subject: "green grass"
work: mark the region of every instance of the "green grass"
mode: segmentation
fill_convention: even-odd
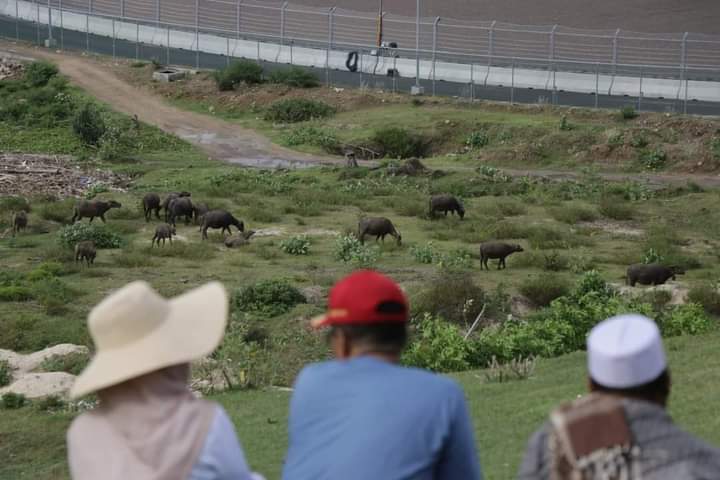
[[[481,370],[451,375],[463,385],[473,421],[480,457],[486,478],[502,480],[514,478],[528,438],[545,420],[550,410],[560,402],[572,399],[585,392],[585,355],[581,352],[554,359],[539,361],[534,375],[528,380],[505,383],[487,383]],[[720,356],[716,347],[720,334],[714,333],[701,337],[681,337],[668,340],[667,347],[673,378],[673,389],[670,401],[670,413],[678,425],[705,440],[715,444],[720,443],[720,420],[712,408],[720,391]],[[5,441],[0,446],[0,457],[11,460],[0,464],[0,479],[32,478],[38,480],[68,478],[65,463],[64,434],[73,416],[66,414],[49,414],[36,412],[32,407],[2,412],[3,420],[0,424],[0,435]],[[226,408],[235,424],[250,465],[269,479],[279,479],[287,443],[287,415],[290,392],[269,389],[225,393],[211,397]]]

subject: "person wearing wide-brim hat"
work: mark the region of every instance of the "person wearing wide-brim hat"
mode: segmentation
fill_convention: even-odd
[[[587,340],[589,385],[591,393],[573,402],[561,406],[551,413],[549,422],[531,437],[518,477],[522,480],[707,480],[720,478],[720,450],[712,447],[678,428],[667,413],[666,407],[670,391],[670,377],[659,329],[653,320],[640,315],[626,314],[603,321],[592,330]]]
[[[75,418],[67,434],[70,471],[74,480],[211,480],[263,478],[250,472],[233,426],[224,410],[217,404],[196,398],[188,388],[190,362],[211,353],[222,340],[228,316],[228,299],[225,289],[218,283],[210,283],[168,301],[143,282],[134,282],[113,293],[91,311],[87,323],[96,348],[95,355],[76,381],[70,393],[72,399],[96,392],[100,406]]]

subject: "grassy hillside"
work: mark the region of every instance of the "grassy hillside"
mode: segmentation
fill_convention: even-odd
[[[572,398],[585,392],[584,354],[578,353],[554,359],[540,360],[533,377],[528,380],[505,383],[487,383],[483,371],[471,371],[453,375],[464,387],[473,419],[482,465],[489,480],[508,480],[514,477],[528,436],[541,425],[550,409],[559,402]],[[720,391],[720,356],[716,347],[720,334],[714,333],[700,337],[685,337],[670,339],[667,344],[673,376],[673,388],[670,410],[675,421],[685,429],[712,443],[720,444],[720,420],[712,408]],[[0,465],[0,479],[60,480],[67,477],[65,464],[64,433],[71,419],[70,415],[39,413],[30,408],[15,411],[3,411],[0,426],[0,457],[8,459]],[[226,408],[234,421],[251,466],[271,479],[279,478],[286,445],[287,410],[290,393],[276,390],[252,390],[222,394],[211,397]]]

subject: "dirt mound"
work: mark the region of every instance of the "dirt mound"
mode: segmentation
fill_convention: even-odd
[[[57,197],[79,196],[98,185],[103,185],[111,190],[124,191],[130,182],[129,178],[110,172],[93,169],[83,169],[71,164],[71,157],[67,156],[24,154],[0,154],[0,195],[45,195]]]
[[[0,58],[0,80],[13,79],[18,79],[22,77],[24,72],[24,68],[23,64],[12,59],[8,58]]]

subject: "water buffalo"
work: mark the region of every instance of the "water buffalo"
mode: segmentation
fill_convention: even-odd
[[[499,259],[498,266],[498,270],[502,268],[506,268],[506,257],[515,252],[523,252],[524,250],[519,244],[511,244],[503,242],[490,241],[482,243],[480,247],[481,263],[481,271],[485,266],[485,269],[489,270],[487,263],[489,259]]]
[[[172,237],[177,234],[175,226],[164,224],[158,226],[157,227],[151,243],[151,247],[157,244],[158,248],[160,245],[160,240],[162,240],[164,247],[166,239],[169,240],[172,246]]]
[[[12,220],[12,235],[14,236],[22,230],[23,230],[27,227],[28,221],[27,214],[23,211],[18,211],[13,215]]]
[[[193,216],[194,212],[192,201],[189,197],[179,197],[170,201],[168,208],[169,214],[167,223],[176,226],[176,219],[179,217],[185,217],[185,224],[189,224]]]
[[[199,225],[202,223],[202,218],[210,209],[206,203],[197,203],[193,205],[194,217],[195,223]]]
[[[401,245],[401,236],[391,221],[384,217],[375,217],[371,218],[364,218],[359,221],[358,228],[358,237],[363,244],[365,235],[375,236],[377,241],[380,239],[384,240],[387,235],[391,235],[395,238],[398,245]]]
[[[669,279],[675,280],[677,275],[686,273],[681,267],[673,266],[665,266],[658,264],[635,264],[628,267],[626,279],[629,286],[635,286],[636,282],[642,285],[659,285],[663,284]]]
[[[174,192],[168,193],[164,200],[162,202],[161,207],[164,211],[165,221],[168,222],[169,220],[169,213],[170,215],[169,209],[170,203],[174,200],[178,198],[191,197],[191,193],[184,191],[182,192]]]
[[[462,219],[464,218],[465,210],[461,202],[454,196],[446,194],[431,196],[429,212],[430,217],[434,217],[437,212],[443,212],[446,217],[449,211],[454,215],[457,211],[458,216]]]
[[[236,219],[233,215],[226,211],[222,210],[213,210],[206,213],[203,217],[201,229],[203,239],[207,239],[207,231],[209,228],[216,229],[222,229],[222,234],[227,230],[228,234],[232,234],[230,226],[234,225],[238,228],[240,232],[244,232],[245,229],[243,221]]]
[[[246,245],[249,243],[249,239],[254,235],[255,231],[253,230],[249,230],[244,232],[240,232],[237,236],[233,236],[227,237],[224,241],[225,246],[229,248],[233,248]]]
[[[112,200],[108,201],[93,200],[93,201],[83,200],[78,202],[74,210],[74,214],[71,221],[73,223],[86,217],[90,217],[90,224],[95,217],[99,217],[105,224],[106,221],[104,216],[107,211],[114,208],[121,208],[122,205],[118,202]]]
[[[96,256],[96,247],[94,241],[83,241],[76,244],[75,249],[75,259],[76,263],[85,260],[88,266],[94,263]]]
[[[143,206],[143,210],[146,222],[149,222],[152,212],[154,212],[157,219],[160,219],[159,213],[161,208],[161,203],[159,195],[155,193],[147,193],[143,198],[142,202]]]

